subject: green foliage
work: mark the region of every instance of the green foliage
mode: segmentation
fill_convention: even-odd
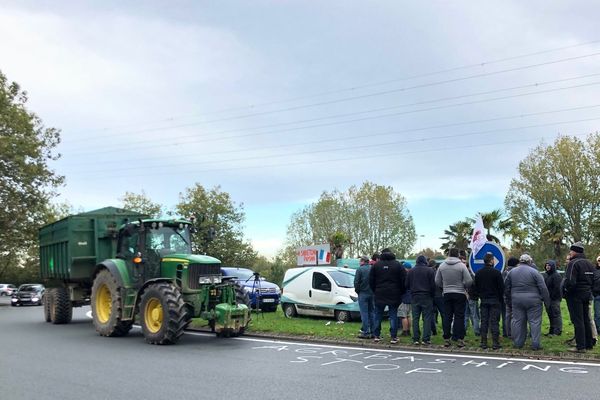
[[[384,247],[390,247],[394,249],[398,257],[402,257],[410,251],[416,240],[416,235],[413,221],[407,209],[406,201],[403,196],[395,192],[392,187],[378,185],[366,181],[361,187],[352,186],[344,193],[338,191],[324,192],[316,203],[309,205],[292,215],[287,232],[287,249],[294,249],[301,246],[323,243],[332,243],[332,251],[336,247],[335,242],[341,240],[343,249],[337,248],[339,256],[354,257],[365,254],[370,254]]]
[[[55,196],[55,188],[63,183],[63,177],[56,174],[50,167],[49,163],[60,157],[53,151],[60,141],[60,135],[57,129],[44,127],[41,120],[33,113],[26,110],[27,94],[22,91],[17,83],[9,83],[5,75],[0,72],[0,205],[0,279],[4,280],[5,274],[16,275],[27,265],[37,243],[37,229],[54,217],[54,211],[48,201]]]
[[[160,218],[163,214],[163,207],[161,204],[153,202],[146,194],[142,189],[141,194],[136,194],[128,191],[119,199],[122,203],[122,208],[127,210],[134,211],[149,215],[152,218]]]
[[[257,254],[249,243],[244,242],[242,229],[245,216],[242,204],[235,204],[228,193],[224,192],[217,186],[209,191],[197,183],[194,187],[186,189],[185,193],[180,193],[180,201],[176,206],[177,213],[186,218],[195,217],[198,231],[194,236],[192,245],[195,252],[210,255],[221,260],[223,265],[236,266],[252,266],[256,260]],[[213,229],[215,234],[213,239],[210,233]]]
[[[598,234],[594,228],[600,217],[600,186],[597,181],[600,174],[600,135],[596,133],[588,136],[585,142],[575,137],[559,137],[552,146],[542,144],[530,152],[518,167],[519,177],[512,180],[509,191],[505,199],[505,206],[514,222],[519,228],[527,233],[527,245],[532,246],[541,241],[556,241],[564,239],[570,242],[581,240],[585,243],[598,243]],[[553,227],[547,226],[551,220]]]
[[[449,228],[444,231],[445,236],[440,238],[446,242],[442,242],[441,248],[446,255],[450,248],[457,248],[460,250],[467,250],[470,243],[473,226],[473,220],[468,218],[462,221],[459,221],[449,226]]]

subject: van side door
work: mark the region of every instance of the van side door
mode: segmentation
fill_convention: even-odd
[[[312,278],[312,286],[309,298],[314,311],[314,315],[325,316],[334,316],[334,311],[332,307],[333,291],[333,283],[330,278],[326,273],[314,271]]]

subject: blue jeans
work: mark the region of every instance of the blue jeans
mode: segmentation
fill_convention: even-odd
[[[593,303],[594,313],[594,320],[596,327],[597,332],[600,334],[600,296],[595,296],[594,299]]]
[[[363,335],[369,335],[373,333],[375,329],[375,310],[374,295],[370,293],[358,293],[358,301],[360,312],[361,319],[362,323],[361,327],[361,331]]]
[[[464,323],[465,327],[465,333],[467,330],[469,321],[473,322],[472,323],[474,334],[478,336],[480,335],[480,320],[478,302],[477,300],[468,299],[467,302],[465,312],[465,319]]]
[[[381,323],[383,319],[384,311],[386,306],[388,307],[388,311],[390,324],[390,334],[391,338],[397,338],[398,324],[398,316],[397,316],[399,304],[381,304],[375,303],[375,324],[373,334],[376,337],[381,337]]]

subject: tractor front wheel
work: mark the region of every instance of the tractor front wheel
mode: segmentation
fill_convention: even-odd
[[[148,286],[143,293],[140,304],[140,310],[139,314],[143,333],[146,341],[151,344],[157,344],[161,345],[170,344],[175,344],[184,332],[184,329],[189,322],[185,305],[183,298],[179,289],[171,283],[162,282]]]

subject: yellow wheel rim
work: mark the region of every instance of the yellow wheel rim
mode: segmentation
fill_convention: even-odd
[[[96,297],[96,316],[99,322],[104,324],[108,322],[110,318],[112,310],[112,298],[111,293],[107,285],[103,285],[98,289],[98,293]]]
[[[145,324],[149,332],[153,333],[157,333],[161,329],[163,320],[163,308],[159,300],[155,298],[151,298],[147,303],[144,312]]]

